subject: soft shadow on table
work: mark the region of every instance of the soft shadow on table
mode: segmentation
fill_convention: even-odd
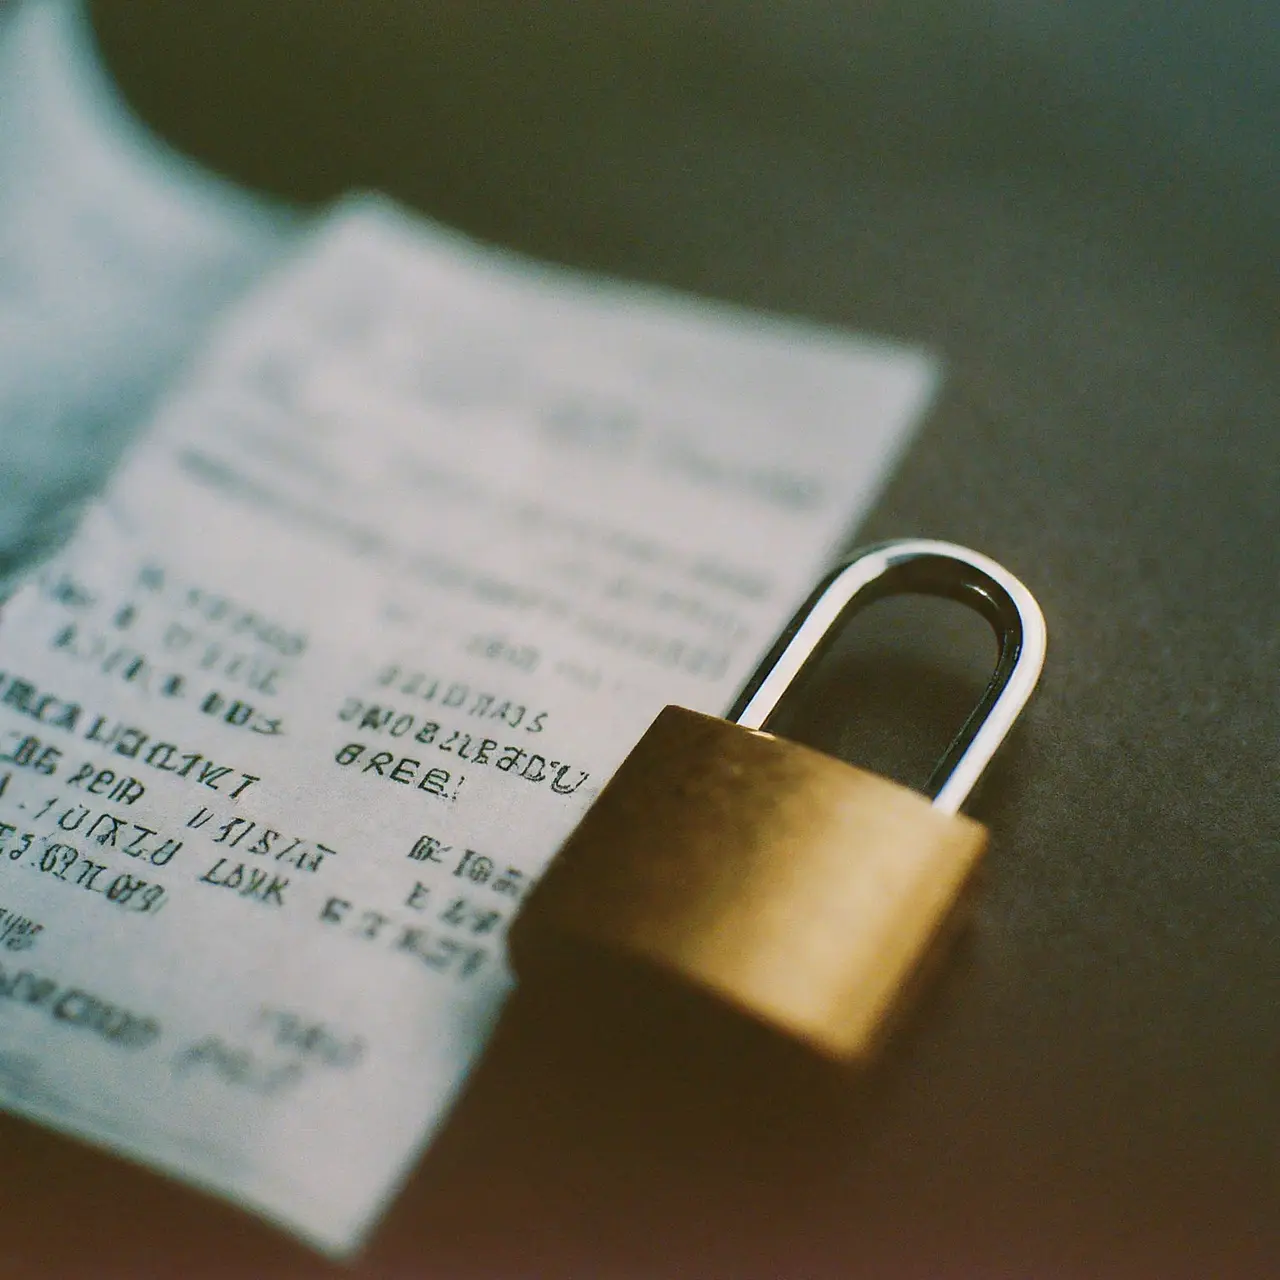
[[[239,1212],[138,1169],[11,1119],[0,1120],[0,1142],[7,1154],[0,1177],[0,1195],[9,1207],[0,1264],[5,1277],[182,1277],[427,1276],[683,1277],[851,1274],[831,1254],[830,1224],[822,1222],[823,1189],[839,1178],[864,1117],[912,1041],[908,1031],[876,1071],[853,1078],[700,994],[652,980],[652,976],[599,964],[570,984],[544,984],[514,998],[462,1100],[364,1255],[348,1268],[328,1264]],[[867,1230],[867,1274],[875,1274],[875,1231]],[[920,1010],[925,1018],[940,996],[936,989]],[[935,1257],[940,1241],[934,1238],[924,1256]],[[959,964],[941,990],[964,971]]]

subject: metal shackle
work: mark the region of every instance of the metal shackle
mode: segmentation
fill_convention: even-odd
[[[958,813],[1035,689],[1045,659],[1047,636],[1044,617],[1030,590],[997,562],[960,545],[925,539],[904,539],[873,545],[827,575],[792,620],[735,701],[726,719],[750,729],[764,730],[785,694],[834,641],[841,623],[878,599],[907,594],[948,598],[969,606],[988,620],[998,641],[998,660],[982,696],[940,759],[923,791],[937,810]]]

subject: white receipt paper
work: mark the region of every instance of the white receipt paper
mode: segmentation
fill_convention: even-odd
[[[342,206],[293,259],[233,310],[170,394],[71,543],[5,605],[0,633],[0,1101],[9,1108],[226,1196],[337,1255],[356,1248],[445,1114],[512,983],[502,955],[504,930],[540,869],[657,711],[668,701],[719,712],[887,477],[933,389],[935,365],[917,352],[540,267],[430,228],[373,199]]]

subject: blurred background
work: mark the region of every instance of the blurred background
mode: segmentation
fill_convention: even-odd
[[[353,185],[377,186],[476,232],[551,255],[720,291],[765,288],[739,258],[764,267],[779,283],[819,257],[827,264],[902,193],[911,210],[901,241],[920,245],[981,219],[968,233],[993,246],[1005,237],[1000,220],[1129,233],[1172,264],[1220,273],[1261,305],[1274,308],[1280,112],[1280,15],[1263,0],[1176,0],[1165,4],[991,0],[837,3],[815,0],[608,3],[471,4],[426,0],[223,0],[218,5],[100,0],[91,7],[107,59],[131,103],[177,145],[251,186],[298,200],[323,200]],[[823,301],[793,282],[791,304],[812,311]]]

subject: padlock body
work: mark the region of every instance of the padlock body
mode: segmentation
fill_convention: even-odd
[[[795,743],[678,707],[660,713],[555,858],[511,929],[510,952],[517,974],[529,974],[542,952],[576,955],[585,963],[599,950],[647,964],[715,995],[836,1060],[863,1061],[877,1048],[901,998],[938,941],[986,845],[986,829],[972,819],[938,812],[921,794]]]

